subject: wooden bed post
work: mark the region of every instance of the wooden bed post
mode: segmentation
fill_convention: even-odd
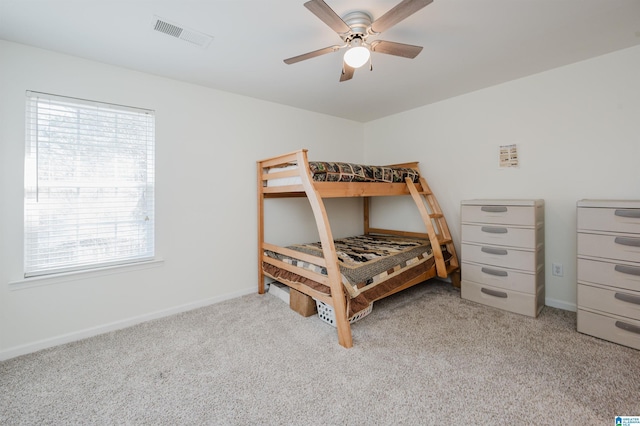
[[[364,230],[364,234],[366,235],[370,234],[370,222],[369,218],[370,212],[370,197],[363,197],[363,212],[364,216],[363,218]]]
[[[264,280],[265,278],[262,265],[264,236],[264,196],[263,191],[259,190],[257,202],[258,204],[258,272],[258,294],[264,294],[265,290]],[[263,187],[262,174],[263,172],[260,160],[257,164],[257,170],[258,188]]]
[[[326,263],[327,275],[330,283],[331,295],[335,318],[339,344],[346,348],[351,348],[353,344],[350,324],[347,317],[347,309],[344,291],[332,234],[325,207],[322,199],[312,184],[310,172],[307,166],[300,174],[303,186],[312,209],[317,226],[324,256]],[[297,165],[301,168],[308,163],[306,149],[297,153]]]

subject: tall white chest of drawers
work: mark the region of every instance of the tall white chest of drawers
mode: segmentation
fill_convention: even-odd
[[[640,201],[620,200],[581,200],[577,204],[577,331],[640,350]]]
[[[520,314],[536,317],[544,306],[545,295],[544,274],[544,201],[540,199],[522,200],[505,200],[466,200],[461,203],[462,274],[461,293],[462,298]]]

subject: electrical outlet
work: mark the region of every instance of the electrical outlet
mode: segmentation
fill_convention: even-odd
[[[563,266],[562,264],[554,263],[552,265],[552,275],[562,277],[563,275]]]

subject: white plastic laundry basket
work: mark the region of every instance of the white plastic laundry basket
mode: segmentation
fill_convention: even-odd
[[[316,303],[319,318],[323,321],[335,327],[336,327],[335,315],[333,307],[321,301],[314,299]],[[371,303],[367,308],[353,316],[354,317],[349,318],[349,322],[353,323],[367,316],[372,312],[373,304]]]

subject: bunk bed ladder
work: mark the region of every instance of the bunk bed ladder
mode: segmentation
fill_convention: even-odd
[[[420,192],[411,179],[407,178],[406,182],[410,193],[419,210],[426,227],[431,240],[432,246],[436,244],[441,245],[445,245],[451,257],[447,266],[441,253],[438,254],[439,249],[434,251],[438,276],[443,278],[450,276],[452,283],[456,287],[460,287],[459,264],[454,244],[445,218],[438,202],[424,178],[420,177],[419,181],[422,190]]]

